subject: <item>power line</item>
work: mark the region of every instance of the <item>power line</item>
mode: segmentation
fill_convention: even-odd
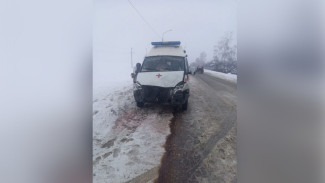
[[[133,7],[136,12],[140,17],[147,25],[159,38],[160,40],[160,36],[155,30],[145,19],[140,13],[137,9],[132,3],[131,0],[128,0],[129,4]]]

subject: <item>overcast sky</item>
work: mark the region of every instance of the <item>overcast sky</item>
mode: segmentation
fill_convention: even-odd
[[[95,0],[94,9],[93,49],[94,58],[94,62],[127,63],[130,64],[130,51],[132,46],[134,52],[133,57],[134,63],[138,62],[142,62],[147,50],[150,50],[152,41],[161,41],[161,36],[164,31],[171,29],[173,30],[165,34],[164,41],[180,41],[187,52],[188,56],[190,62],[194,61],[202,51],[206,52],[209,60],[213,57],[213,47],[217,42],[225,33],[230,31],[234,33],[234,37],[236,40],[237,28],[237,4],[236,0],[203,0],[199,1],[193,0],[157,0],[153,1],[145,0],[131,0],[132,3],[144,18],[151,26],[150,28],[141,18],[127,0],[121,0],[117,1],[109,0]]]

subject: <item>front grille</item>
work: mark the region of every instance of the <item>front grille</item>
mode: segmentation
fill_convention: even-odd
[[[142,86],[144,95],[144,100],[148,102],[155,102],[164,103],[170,101],[170,90],[173,88],[168,88],[153,86]]]

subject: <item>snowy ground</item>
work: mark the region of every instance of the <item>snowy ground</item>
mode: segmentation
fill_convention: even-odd
[[[237,75],[229,73],[228,74],[220,72],[213,71],[205,69],[204,68],[204,72],[209,75],[223,79],[228,80],[233,82],[237,82]]]
[[[93,156],[94,174],[94,182],[125,182],[142,174],[158,166],[164,151],[163,145],[165,141],[166,136],[170,133],[168,125],[172,116],[171,112],[165,112],[157,106],[151,106],[144,110],[136,109],[132,93],[132,87],[128,86],[119,91],[108,94],[107,97],[95,99],[94,104]]]
[[[130,76],[131,71],[121,71],[117,74],[118,78],[112,76],[116,70],[108,68],[108,64],[98,62],[94,65],[94,69],[98,71],[94,76],[93,103],[93,180],[95,183],[118,182],[126,182],[142,174],[151,170],[158,170],[161,158],[164,152],[164,144],[166,140],[166,136],[170,134],[169,125],[170,121],[173,116],[171,111],[167,108],[156,105],[147,106],[143,109],[137,108],[133,97],[132,86],[132,80]]]

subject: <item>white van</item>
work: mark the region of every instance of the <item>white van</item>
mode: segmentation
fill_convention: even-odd
[[[173,41],[171,42],[152,42],[153,47],[146,56],[142,64],[138,63],[134,74],[132,74],[134,81],[134,97],[138,107],[143,107],[145,103],[155,103],[170,104],[176,106],[181,106],[183,110],[187,109],[189,93],[190,93],[188,83],[190,71],[189,70],[186,52],[182,48],[179,41]]]

